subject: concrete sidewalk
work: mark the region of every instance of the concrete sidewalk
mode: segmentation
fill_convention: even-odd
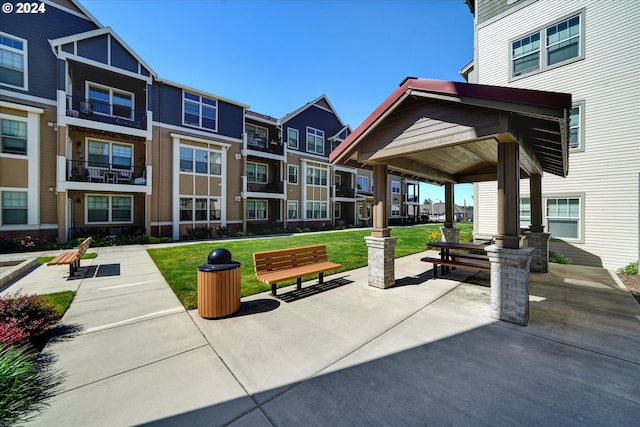
[[[241,310],[232,317],[216,320],[201,319],[195,311],[185,312],[142,246],[128,246],[97,249],[99,257],[81,262],[94,276],[67,281],[68,267],[40,267],[4,291],[47,292],[66,287],[79,291],[62,322],[77,332],[49,343],[45,350],[56,358],[55,366],[67,375],[49,409],[36,417],[29,425],[59,426],[182,425],[286,426],[309,425],[631,425],[636,424],[640,397],[640,305],[606,270],[553,264],[550,274],[531,274],[531,325],[523,327],[490,319],[488,274],[459,270],[443,279],[431,280],[431,266],[418,262],[423,253],[396,260],[397,287],[385,290],[368,287],[366,268],[328,276],[324,286],[308,287],[273,298],[267,292],[243,299]]]

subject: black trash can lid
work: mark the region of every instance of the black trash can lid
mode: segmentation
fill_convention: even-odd
[[[201,271],[209,272],[212,271],[220,271],[232,269],[240,266],[240,263],[233,261],[230,251],[224,248],[216,248],[209,253],[207,261],[207,264],[202,264],[197,268]]]

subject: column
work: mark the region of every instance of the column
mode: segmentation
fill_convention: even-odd
[[[519,179],[520,175],[519,160],[519,147],[517,141],[510,142],[498,143],[498,167],[497,171],[498,183],[498,197],[497,230],[498,234],[494,236],[496,246],[506,248],[521,248],[521,239],[519,227]]]
[[[374,165],[373,174],[374,189],[373,212],[373,227],[370,236],[364,237],[368,248],[368,282],[370,286],[384,289],[393,286],[395,282],[395,247],[397,238],[390,236],[390,230],[387,226],[387,169],[386,165]]]
[[[543,216],[541,182],[541,175],[537,174],[530,177],[530,195],[531,223],[529,231],[525,233],[525,242],[526,246],[534,250],[531,265],[531,272],[548,272],[549,264],[548,258],[550,233],[544,233]]]
[[[450,183],[445,183],[445,220],[444,227],[441,227],[442,241],[449,242],[458,243],[459,241],[460,230],[454,227],[455,220],[454,219],[454,184],[449,182]]]

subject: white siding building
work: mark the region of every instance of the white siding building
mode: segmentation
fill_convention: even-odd
[[[476,83],[571,93],[573,102],[568,178],[546,175],[542,181],[544,229],[552,234],[550,248],[570,258],[574,263],[616,269],[638,260],[639,243],[638,228],[639,215],[640,147],[640,85],[635,74],[629,71],[629,60],[640,58],[640,44],[637,40],[640,18],[632,1],[571,0],[477,0],[471,8],[475,15],[475,53],[473,64],[465,69],[470,82]],[[497,189],[495,182],[475,184],[475,236],[488,237],[496,233]],[[521,227],[527,227],[529,218],[529,181],[521,180]]]

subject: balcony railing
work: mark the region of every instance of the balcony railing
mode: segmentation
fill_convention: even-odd
[[[147,125],[147,116],[145,110],[136,110],[124,105],[116,104],[111,104],[107,102],[92,99],[90,100],[79,98],[74,98],[71,96],[67,96],[67,110],[66,115],[72,117],[77,117],[99,122],[140,129],[146,129]]]
[[[336,188],[335,195],[337,197],[354,198],[355,196],[355,189],[345,186],[340,186],[336,185],[335,190]]]
[[[272,154],[280,155],[284,155],[284,146],[281,142],[273,140],[274,141],[267,141],[263,139],[259,138],[247,137],[247,148],[252,150],[259,151]]]
[[[247,190],[250,192],[277,193],[284,193],[284,186],[282,181],[269,181],[265,183],[257,182],[247,182]]]
[[[146,185],[145,166],[138,167],[88,161],[67,160],[67,180],[79,182],[94,182],[118,184],[125,184]]]

